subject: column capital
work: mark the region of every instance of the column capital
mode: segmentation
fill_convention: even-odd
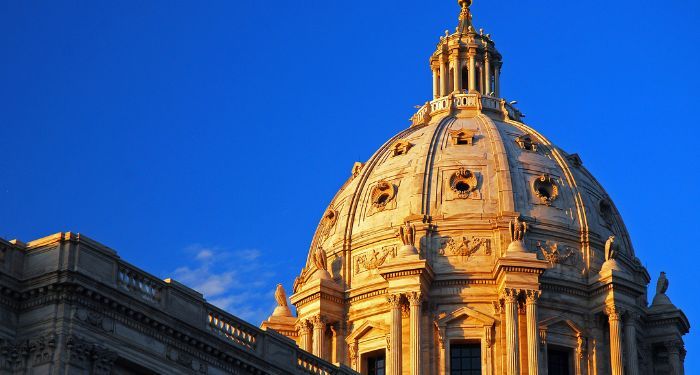
[[[401,307],[401,294],[391,294],[387,296],[387,301],[392,309],[397,309]]]
[[[541,295],[541,291],[535,290],[526,290],[525,293],[526,300],[526,304],[533,304],[537,302]]]
[[[310,324],[309,320],[303,319],[305,320],[300,320],[296,322],[295,327],[296,328],[298,332],[302,332],[310,330],[312,327],[311,322]]]
[[[518,289],[509,288],[505,288],[501,291],[500,295],[501,299],[502,299],[506,302],[513,303],[517,302],[518,298],[520,294],[520,290]]]
[[[413,306],[419,305],[421,304],[423,299],[422,294],[421,292],[409,292],[405,295],[408,300],[410,305]]]
[[[310,319],[310,323],[312,324],[314,329],[317,329],[324,328],[327,323],[327,319],[319,314],[314,316]]]
[[[609,321],[620,321],[622,316],[624,312],[620,307],[613,305],[607,305],[605,308],[605,312],[608,316]]]

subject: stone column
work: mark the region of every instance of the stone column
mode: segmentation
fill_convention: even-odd
[[[502,293],[502,298],[504,299],[506,320],[505,324],[506,328],[506,344],[507,360],[506,365],[507,371],[507,375],[519,375],[519,351],[518,328],[518,302],[519,290],[509,288],[505,288]]]
[[[500,97],[500,74],[501,64],[497,62],[494,67],[494,93],[495,97]]]
[[[440,96],[446,96],[448,91],[449,68],[447,65],[448,63],[444,53],[440,55],[439,63],[440,61]]]
[[[620,325],[621,313],[617,307],[613,306],[608,306],[606,310],[608,317],[610,332],[610,351],[611,373],[613,375],[623,375],[623,368],[621,344],[621,329]]]
[[[433,80],[433,99],[437,99],[440,95],[440,83],[439,68],[433,66],[432,68]]]
[[[300,338],[300,342],[299,344],[300,348],[308,352],[312,352],[311,330],[312,326],[308,320],[301,320],[297,322],[296,327]]]
[[[534,290],[526,290],[526,314],[528,359],[528,375],[538,375],[539,367],[539,358],[537,316],[537,301],[540,296],[540,291]]]
[[[332,363],[345,363],[346,352],[345,348],[346,344],[345,340],[346,330],[345,322],[342,321],[330,326],[333,334],[333,351],[331,359],[330,359]]]
[[[460,93],[462,89],[462,85],[461,66],[459,57],[459,53],[458,51],[452,54],[451,58],[453,69],[453,73],[454,83],[453,92]]]
[[[448,341],[446,337],[446,332],[445,327],[441,328],[438,328],[438,339],[439,351],[438,374],[443,375],[449,374],[449,369],[448,346]]]
[[[475,56],[475,52],[470,51],[468,55],[469,73],[468,91],[471,92],[476,90],[476,69]]]
[[[577,344],[575,360],[575,375],[584,375],[584,373],[587,369],[585,357],[586,357],[586,339],[579,333],[577,337]]]
[[[485,85],[484,94],[486,95],[490,95],[491,91],[491,66],[488,52],[486,52],[484,56],[484,68],[485,74],[484,72],[485,77],[484,81]]]
[[[320,314],[315,316],[310,320],[313,325],[313,349],[312,353],[316,356],[321,358],[326,359],[324,352],[325,345],[324,341],[325,337],[326,321]]]
[[[673,340],[665,343],[668,352],[669,360],[669,364],[671,368],[671,375],[682,375],[683,371],[681,364],[680,354],[682,346],[682,342],[679,340]]]
[[[421,312],[422,296],[420,292],[409,292],[407,296],[410,306],[410,367],[411,375],[419,375],[422,373],[421,332],[421,319],[422,315]]]
[[[402,359],[401,355],[402,341],[402,326],[401,303],[401,294],[394,294],[387,297],[391,312],[389,354],[389,370],[388,374],[393,375],[401,375],[402,371]]]
[[[627,372],[630,374],[635,374],[639,373],[637,350],[636,328],[637,314],[629,313],[625,322],[625,342],[626,350],[628,354],[627,363]]]

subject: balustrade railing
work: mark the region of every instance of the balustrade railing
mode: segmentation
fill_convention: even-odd
[[[504,102],[502,98],[487,96],[476,93],[468,94],[455,94],[438,98],[431,101],[418,109],[418,111],[410,118],[412,125],[424,124],[434,115],[451,111],[452,109],[463,110],[472,110],[487,111],[506,114],[507,112],[508,117],[517,121],[521,121],[522,114],[511,104]]]
[[[117,277],[117,285],[122,289],[133,295],[135,295],[150,302],[159,303],[161,299],[161,294],[164,282],[132,267],[123,263],[119,265],[119,271]]]
[[[210,330],[216,334],[225,337],[226,339],[251,350],[255,350],[257,341],[257,336],[262,331],[239,319],[234,316],[221,311],[209,310],[207,323]]]
[[[297,365],[299,369],[303,372],[308,374],[319,375],[332,375],[337,372],[338,368],[315,357],[302,350],[297,350]]]

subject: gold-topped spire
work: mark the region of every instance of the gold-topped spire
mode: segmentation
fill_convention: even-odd
[[[471,6],[473,0],[458,0],[458,4],[460,5],[462,9],[459,18],[459,24],[457,30],[458,32],[463,33],[473,30],[471,19],[471,15],[469,7]]]

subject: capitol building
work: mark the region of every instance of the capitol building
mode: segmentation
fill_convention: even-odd
[[[115,251],[78,233],[61,233],[30,242],[0,240],[0,317],[0,374],[284,374],[499,375],[637,375],[684,374],[684,335],[690,331],[689,321],[666,295],[671,275],[654,275],[653,295],[646,295],[652,278],[635,254],[630,236],[614,203],[577,154],[568,154],[523,120],[521,111],[501,96],[500,84],[503,59],[490,35],[473,25],[470,0],[461,0],[457,27],[441,35],[429,62],[432,78],[432,97],[411,117],[409,126],[384,143],[367,161],[354,163],[347,179],[322,214],[305,263],[288,294],[280,285],[276,292],[277,307],[261,325],[247,323],[206,302],[202,295],[172,279],[161,280],[120,259]]]

